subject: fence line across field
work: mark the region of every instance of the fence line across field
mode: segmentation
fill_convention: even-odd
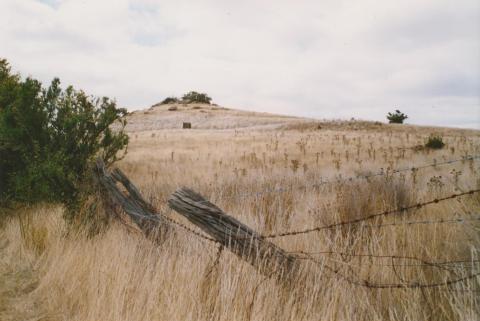
[[[438,198],[424,202],[404,207],[369,215],[363,218],[320,226],[304,230],[288,231],[276,234],[261,235],[262,238],[274,238],[302,234],[324,230],[334,229],[343,226],[359,223],[376,217],[389,215],[405,211],[411,209],[418,209],[423,207],[459,197],[480,192],[480,189],[475,189],[441,198]],[[434,220],[408,221],[402,221],[391,223],[372,225],[361,225],[361,228],[379,228],[391,226],[411,225],[420,224],[454,224],[477,221],[480,221],[480,215],[469,218],[461,218],[457,217]],[[190,228],[184,224],[180,223],[161,212],[157,212],[155,216],[146,217],[136,213],[132,214],[144,219],[159,222],[165,220],[178,227],[207,241],[214,243],[218,243],[218,241]],[[297,253],[302,254],[312,255],[313,253],[298,251],[300,252],[287,252],[293,254]],[[402,258],[398,256],[385,256],[391,258]],[[336,254],[330,251],[322,254]],[[370,255],[352,255],[355,256],[368,256]],[[373,254],[369,257],[375,257]],[[341,253],[336,253],[341,255]]]
[[[476,189],[378,213],[368,215],[363,218],[300,230],[292,230],[266,235],[262,235],[229,215],[194,191],[184,188],[177,190],[168,200],[169,207],[183,216],[203,232],[199,232],[175,220],[163,213],[159,213],[151,204],[147,203],[136,187],[120,170],[116,169],[110,174],[101,160],[97,162],[98,180],[115,206],[110,207],[115,212],[115,208],[121,208],[147,237],[151,237],[153,241],[161,243],[173,226],[180,228],[186,232],[218,246],[215,262],[217,265],[224,248],[250,264],[269,279],[275,274],[278,281],[287,282],[298,275],[300,261],[309,261],[330,272],[337,278],[346,281],[352,285],[375,289],[417,289],[446,287],[480,276],[479,272],[458,276],[459,271],[453,268],[462,266],[473,265],[479,261],[472,258],[439,262],[431,262],[422,258],[418,258],[394,255],[364,254],[350,253],[351,257],[390,258],[391,264],[382,264],[382,268],[392,268],[400,283],[382,283],[347,275],[341,269],[350,262],[345,260],[334,262],[343,264],[341,268],[334,268],[314,257],[316,255],[324,255],[325,260],[330,260],[327,255],[339,255],[347,258],[346,253],[328,253],[297,251],[297,253],[286,251],[265,239],[297,235],[362,223],[372,219],[423,207],[479,192],[480,189]],[[398,274],[397,267],[420,266],[437,267],[449,273],[454,273],[455,278],[443,278],[441,282],[425,283],[414,281],[406,281]],[[405,221],[373,225],[360,225],[370,228],[376,228],[396,225],[460,223],[480,220],[479,215],[467,218],[452,217],[435,220]],[[411,260],[419,262],[415,264],[396,262],[400,260]],[[119,189],[117,183],[122,184],[126,191]],[[118,214],[114,217],[122,219]]]
[[[409,221],[400,221],[392,223],[379,224],[375,225],[361,225],[360,228],[365,229],[371,228],[371,229],[387,227],[396,226],[416,225],[435,224],[462,224],[466,222],[471,222],[480,221],[480,215],[469,218],[464,218],[456,217],[433,220]],[[157,216],[145,218],[139,214],[133,214],[145,219],[159,222],[162,220],[158,217],[159,215],[165,220],[185,231],[194,235],[200,238],[210,242],[217,243],[215,239],[209,237],[171,218],[167,215],[158,211],[156,214]],[[315,252],[317,253],[330,254],[335,252]],[[296,252],[288,252],[293,254]],[[300,250],[299,254],[303,253]],[[310,254],[314,254],[306,252],[305,253]]]
[[[449,267],[453,267],[457,265],[479,263],[480,259],[464,259],[436,262],[432,262],[425,259],[410,256],[392,255],[362,254],[349,253],[345,252],[327,251],[318,251],[314,252],[300,251],[288,251],[285,253],[296,255],[298,259],[309,259],[309,257],[317,255],[338,255],[342,257],[359,257],[372,258],[395,259],[412,260],[414,261],[425,262],[420,264],[395,264],[388,265],[382,264],[364,263],[359,265],[366,265],[383,266],[387,267],[391,266],[402,267],[440,267],[444,266]],[[379,227],[397,225],[420,224],[456,223],[460,223],[476,221],[480,221],[480,216],[469,219],[458,218],[424,221],[402,222],[391,224],[385,224],[373,226],[362,226],[365,227]],[[218,241],[190,228],[187,226],[172,219],[165,214],[161,213],[156,213],[174,225],[189,233],[194,235],[199,238],[213,243],[218,244]],[[160,221],[159,217],[147,218],[153,220]]]
[[[410,260],[424,262],[420,264],[399,264],[391,265],[367,263],[359,264],[362,265],[366,265],[383,266],[387,267],[391,266],[402,267],[439,267],[443,266],[452,267],[458,265],[479,263],[480,259],[463,259],[437,262],[433,262],[420,258],[410,256],[392,255],[362,254],[349,253],[345,252],[327,251],[318,251],[314,252],[300,251],[288,251],[285,253],[297,255],[297,259],[309,259],[309,256],[322,255],[337,255],[343,257],[357,257],[374,258]],[[456,223],[476,221],[480,221],[480,216],[469,219],[465,219],[457,218],[449,220],[444,219],[440,220],[423,221],[405,222],[393,224],[388,224],[373,226],[376,227],[389,226],[393,225],[418,224]],[[185,225],[174,220],[162,213],[157,213],[157,215],[161,216],[166,220],[188,233],[192,234],[199,238],[213,243],[218,244],[218,241],[194,230]],[[159,217],[147,218],[150,220],[161,221]],[[306,257],[302,257],[301,255],[308,256]]]
[[[389,223],[373,225],[361,225],[360,228],[365,229],[371,228],[371,229],[387,227],[396,226],[417,225],[440,224],[462,224],[467,222],[471,222],[480,221],[480,216],[475,216],[470,218],[462,218],[456,217],[434,220],[408,221],[401,221],[393,223]],[[157,213],[173,224],[187,231],[187,232],[196,234],[200,237],[205,239],[209,241],[216,241],[190,228],[185,225],[174,220],[170,218],[166,215],[161,213]],[[266,238],[267,236],[263,236]]]
[[[384,170],[383,168],[379,171],[372,174],[352,176],[342,178],[342,177],[334,178],[336,179],[325,180],[315,183],[301,185],[289,188],[280,187],[271,189],[265,189],[261,191],[249,193],[241,193],[233,195],[225,196],[220,195],[216,200],[223,200],[240,199],[250,197],[257,197],[269,194],[279,193],[279,194],[294,190],[312,188],[318,188],[322,186],[334,183],[346,182],[350,182],[358,180],[367,180],[371,178],[392,174],[396,174],[407,171],[414,171],[431,167],[442,166],[462,162],[480,160],[480,155],[467,155],[462,157],[462,158],[439,162],[435,161],[426,164],[409,167],[394,169],[390,169]]]
[[[324,263],[319,261],[311,256],[303,257],[302,260],[308,260],[324,268],[338,276],[339,278],[344,280],[353,285],[365,287],[372,289],[403,289],[401,288],[415,289],[434,288],[453,285],[464,281],[478,277],[480,273],[472,273],[462,277],[458,277],[454,279],[447,279],[442,282],[430,283],[409,282],[393,283],[377,283],[366,280],[355,280],[350,277],[343,275],[340,271],[333,268]],[[413,205],[412,207],[419,208],[432,204],[441,202],[458,197],[474,193],[480,191],[480,190],[473,190],[458,194],[454,194],[450,196]],[[428,262],[424,260],[426,266],[434,266],[445,270],[447,267]],[[395,268],[403,266],[392,263],[391,267]],[[461,222],[456,218],[450,221],[456,223]],[[396,212],[407,210],[403,208],[401,209],[397,209]],[[290,252],[286,252],[286,254],[291,254]],[[464,262],[468,260],[460,260]]]
[[[274,233],[260,236],[263,238],[274,238],[290,236],[315,232],[323,230],[329,230],[338,228],[343,226],[356,224],[382,216],[385,216],[413,209],[419,209],[423,207],[459,197],[480,192],[480,189],[476,189],[457,194],[453,194],[447,197],[439,198],[416,204],[379,213],[367,215],[363,218],[340,222],[327,225],[324,225],[302,230],[288,231],[278,233]],[[374,225],[361,225],[360,228],[380,228],[392,226],[427,224],[460,224],[468,222],[480,221],[480,215],[468,218],[462,218],[456,217],[433,220],[409,221],[399,221],[391,223],[378,224]],[[204,235],[192,229],[187,226],[172,219],[162,213],[156,213],[173,224],[208,241],[216,242],[215,240]],[[160,220],[159,218],[147,218],[149,219]]]

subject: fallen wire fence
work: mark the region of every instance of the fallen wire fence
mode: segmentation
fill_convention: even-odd
[[[173,193],[168,200],[168,206],[193,224],[197,229],[192,228],[158,211],[144,199],[132,182],[117,168],[110,174],[102,160],[97,160],[97,176],[100,184],[113,204],[113,208],[121,208],[142,233],[158,242],[164,239],[174,227],[207,242],[217,246],[217,256],[214,264],[218,264],[221,253],[227,249],[241,259],[247,262],[267,278],[275,277],[278,282],[292,282],[299,274],[301,261],[307,261],[329,272],[333,277],[343,280],[352,285],[373,289],[405,289],[446,288],[480,276],[478,271],[480,260],[473,257],[448,260],[432,260],[413,256],[366,253],[356,253],[329,251],[287,251],[267,240],[302,235],[354,225],[364,229],[376,229],[397,226],[436,224],[459,224],[480,222],[480,215],[465,217],[454,216],[440,219],[411,221],[405,220],[379,224],[364,224],[377,218],[423,208],[435,204],[480,193],[480,188],[471,190],[367,215],[361,218],[300,229],[295,229],[262,235],[226,213],[194,191],[186,188],[182,188]],[[399,283],[383,283],[361,278],[357,275],[350,275],[344,268],[361,267],[365,265],[387,267],[392,269]],[[426,283],[405,280],[398,272],[397,268],[420,268],[418,267],[438,269],[450,274],[438,282]],[[480,159],[480,156],[468,156],[461,159],[412,167],[418,169],[463,161]],[[351,262],[361,258],[389,260],[381,263],[367,262]],[[450,289],[454,291],[474,293],[476,289]],[[378,173],[361,177],[362,179],[386,174]],[[458,270],[472,270],[467,275]],[[390,171],[396,173],[413,168]],[[123,186],[123,190],[119,188],[118,183]],[[116,217],[121,218],[117,212]]]

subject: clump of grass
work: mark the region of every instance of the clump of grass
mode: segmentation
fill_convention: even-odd
[[[405,182],[398,179],[393,179],[390,175],[389,177],[371,180],[369,184],[362,182],[347,183],[338,185],[336,195],[337,199],[336,204],[336,221],[342,222],[360,219],[372,213],[377,213],[382,211],[395,209],[405,207],[411,204],[411,196]],[[352,236],[354,231],[356,231],[359,225],[348,225],[342,230],[344,234]],[[383,218],[379,218],[375,223],[381,223]],[[327,220],[326,225],[333,222]]]
[[[32,222],[32,215],[28,213],[19,216],[19,226],[24,245],[28,249],[32,250],[38,255],[43,253],[46,247],[46,243],[48,232],[47,227],[43,225],[38,225]]]

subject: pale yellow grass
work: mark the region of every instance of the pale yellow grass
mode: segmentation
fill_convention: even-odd
[[[0,231],[0,320],[476,320],[480,317],[479,278],[438,289],[370,289],[353,285],[323,268],[323,264],[341,269],[342,273],[380,283],[441,282],[480,271],[478,262],[450,267],[450,271],[422,266],[412,266],[416,261],[398,260],[392,263],[404,265],[393,271],[391,260],[315,255],[320,264],[302,263],[303,277],[287,289],[258,274],[253,268],[225,250],[214,267],[217,251],[215,246],[181,230],[173,234],[160,246],[154,245],[140,234],[114,221],[105,233],[89,238],[83,233],[69,232],[62,218],[62,208],[45,205],[24,211],[6,220]],[[229,213],[262,233],[306,228],[359,217],[387,209],[479,187],[479,162],[470,161],[380,177],[369,181],[357,180],[304,188],[322,180],[375,172],[381,169],[411,167],[417,164],[458,158],[466,154],[480,154],[479,132],[379,125],[371,123],[338,122],[321,124],[289,119],[283,123],[251,128],[178,130],[174,129],[142,130],[137,128],[132,134],[128,155],[119,165],[159,210],[177,221],[189,224],[165,206],[166,199],[179,186],[188,186],[200,192]],[[348,228],[274,239],[276,244],[289,251],[329,251],[417,256],[433,261],[479,259],[479,223],[472,222],[461,224],[402,225],[375,229]],[[371,224],[474,216],[480,214],[480,200],[477,194],[437,204],[393,217],[375,220]],[[431,131],[443,132],[447,147],[439,151],[420,151],[410,148],[423,142]]]
[[[156,105],[147,110],[136,111],[129,115],[129,121],[127,127],[128,131],[135,132],[149,130],[170,129],[181,128],[183,122],[191,122],[194,129],[232,129],[260,127],[267,127],[271,128],[279,125],[291,123],[293,121],[306,121],[304,119],[297,117],[268,114],[269,113],[250,112],[221,107],[214,105],[200,104],[195,103],[191,104],[176,104]]]

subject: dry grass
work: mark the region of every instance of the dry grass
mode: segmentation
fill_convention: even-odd
[[[137,111],[130,114],[127,129],[132,132],[140,132],[148,130],[176,129],[181,128],[183,122],[191,122],[194,129],[229,129],[250,128],[255,127],[260,128],[273,127],[284,124],[289,124],[293,122],[306,119],[290,116],[274,115],[266,113],[250,112],[221,107],[214,105],[193,103],[191,104],[176,104],[156,105],[147,110]]]
[[[258,274],[252,267],[225,251],[215,266],[216,247],[180,230],[159,247],[122,225],[113,223],[106,232],[89,239],[85,233],[67,233],[61,208],[46,205],[33,208],[8,218],[0,229],[0,320],[381,320],[477,320],[480,316],[480,297],[475,291],[480,290],[479,277],[442,289],[392,289],[376,290],[355,286],[339,278],[320,265],[304,262],[303,273],[308,276],[287,289]],[[179,186],[189,186],[202,193],[230,214],[263,233],[303,228],[361,217],[368,214],[480,186],[479,162],[464,162],[383,176],[370,180],[341,181],[316,188],[301,188],[323,180],[399,168],[460,157],[466,154],[480,154],[480,136],[478,132],[440,129],[448,146],[439,152],[411,148],[422,143],[432,130],[409,126],[410,129],[370,123],[321,125],[289,119],[287,124],[269,123],[267,117],[261,121],[264,127],[237,129],[149,130],[134,129],[128,155],[119,165],[162,212],[185,223],[179,216],[165,208],[165,199]],[[329,251],[417,256],[434,261],[468,258],[479,259],[480,236],[478,223],[454,224],[400,225],[380,229],[346,228],[272,240],[288,251]],[[405,280],[431,283],[463,276],[480,270],[479,263],[451,266],[449,271],[414,265],[415,261],[395,260],[396,274],[389,259],[351,258],[333,255],[316,255],[320,263],[339,269],[343,274],[376,282],[399,283]],[[396,221],[429,220],[454,217],[467,217],[480,212],[480,197],[476,194],[371,222],[377,224]],[[266,189],[277,192],[255,194]],[[200,113],[203,109],[192,109],[191,113]]]

